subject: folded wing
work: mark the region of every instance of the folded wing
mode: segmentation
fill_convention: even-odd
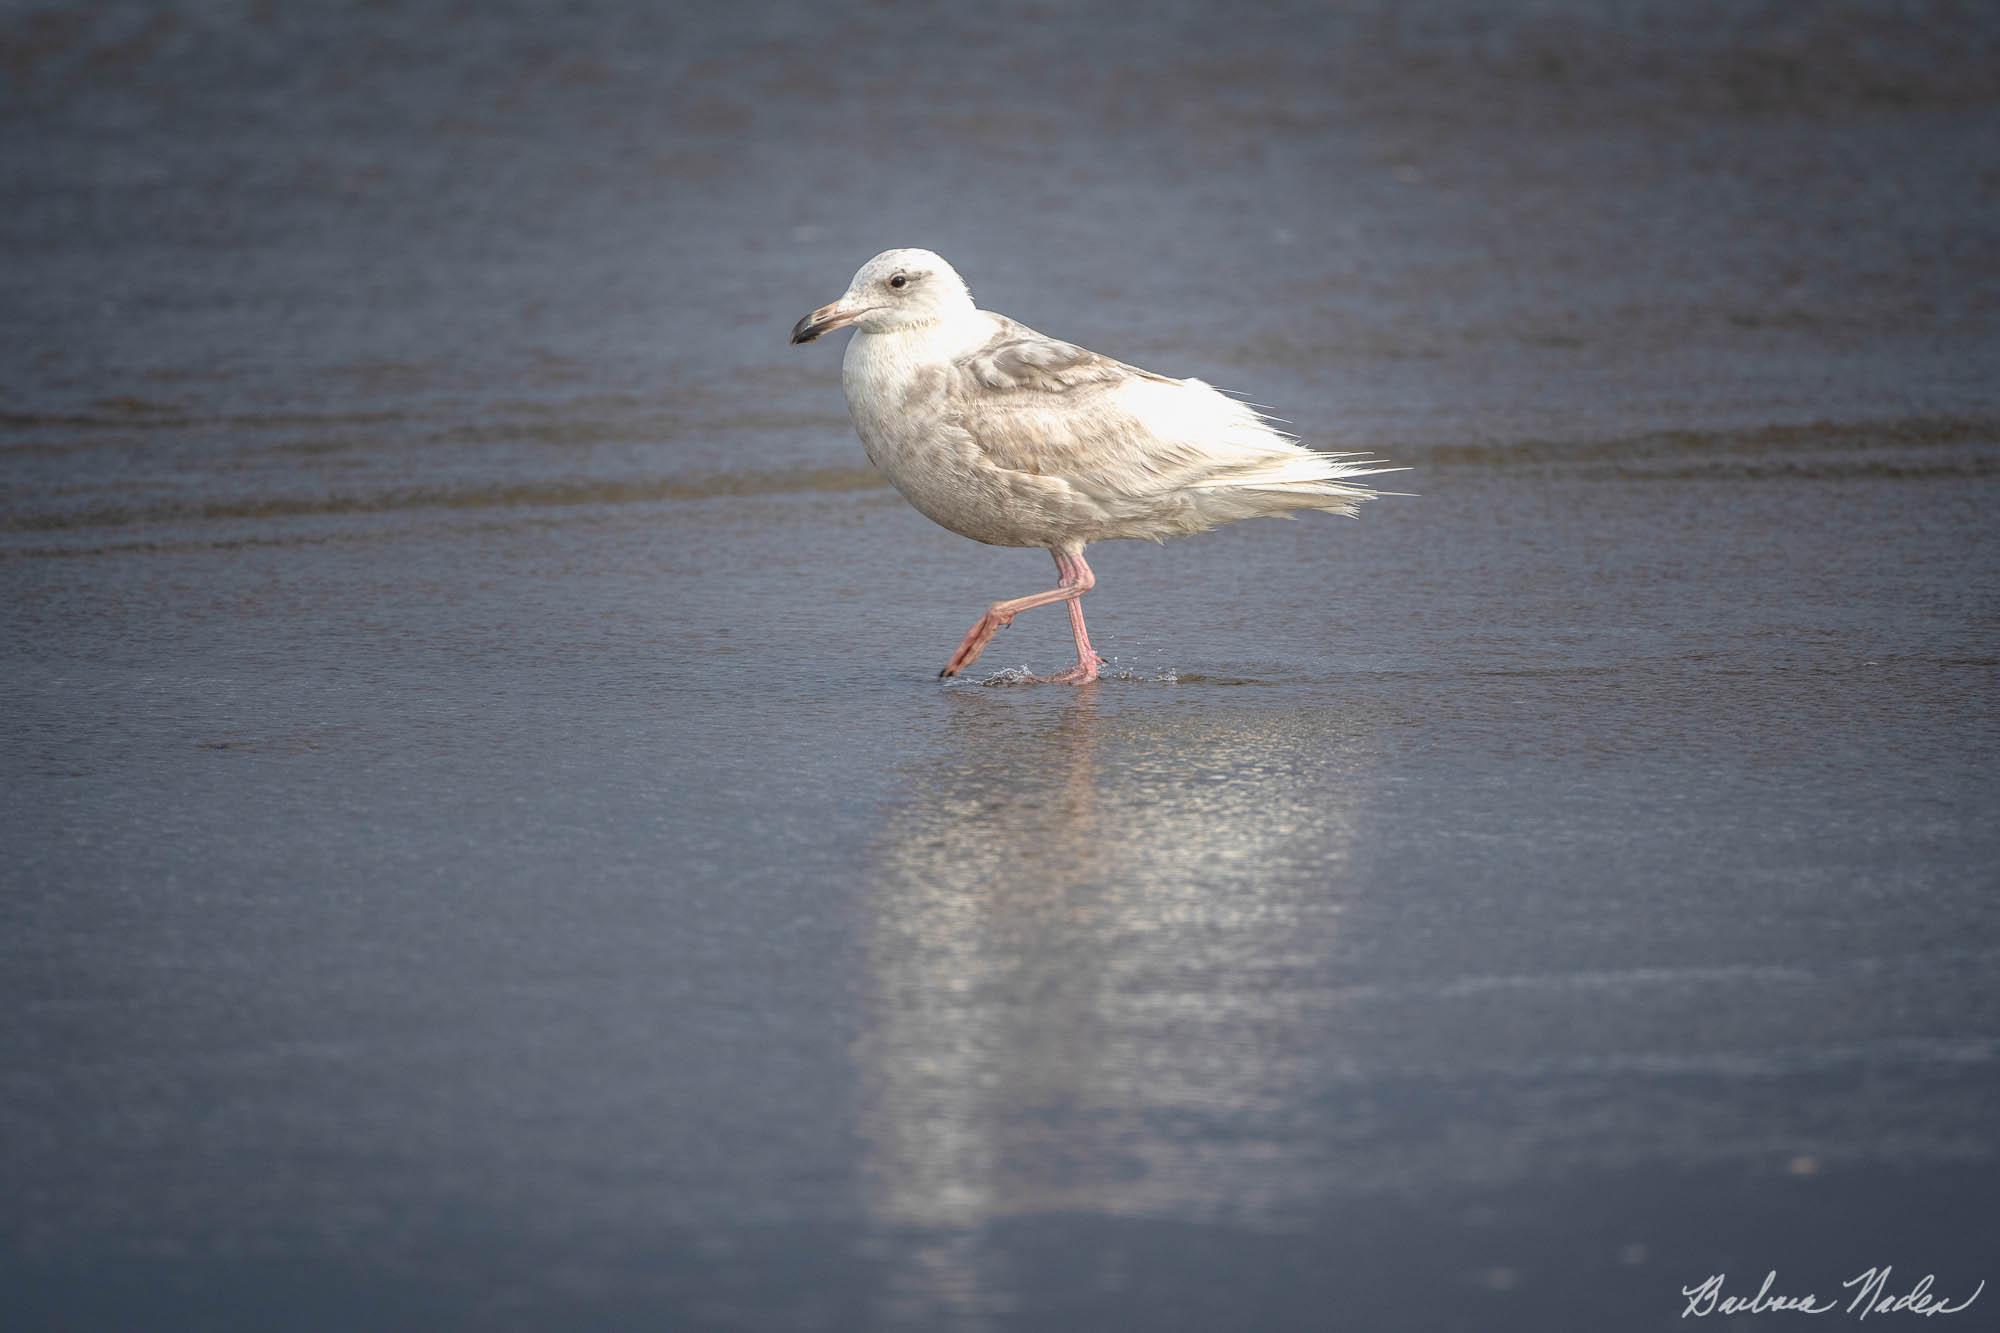
[[[1178,380],[1136,368],[997,316],[995,337],[954,363],[946,392],[952,421],[996,468],[1061,483],[1076,493],[1077,500],[1105,513],[1108,536],[1163,536],[1202,529],[1239,518],[1312,507],[1348,513],[1378,492],[1355,479],[1391,469],[1359,454],[1327,454],[1303,448],[1255,410],[1198,380]]]

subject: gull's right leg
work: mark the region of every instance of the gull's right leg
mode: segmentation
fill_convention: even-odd
[[[1037,678],[1038,683],[1082,684],[1097,680],[1098,670],[1104,663],[1091,645],[1085,625],[1080,596],[1067,603],[1078,659],[1074,666],[1054,676]],[[1086,590],[1094,586],[1094,576],[1079,550],[1070,554],[1056,553],[1064,584],[1078,583]]]
[[[1033,608],[1059,602],[1074,602],[1094,586],[1094,577],[1079,553],[1052,552],[1058,567],[1060,578],[1059,586],[1049,591],[992,604],[967,634],[956,652],[940,673],[940,677],[954,677],[976,660],[998,630],[1010,624],[1015,615]]]

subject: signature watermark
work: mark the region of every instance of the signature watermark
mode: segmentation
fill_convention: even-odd
[[[1781,1311],[1815,1315],[1842,1312],[1861,1321],[1873,1315],[1905,1314],[1927,1316],[1956,1314],[1970,1307],[1984,1290],[1984,1279],[1962,1301],[1932,1291],[1936,1275],[1926,1274],[1905,1291],[1891,1289],[1892,1266],[1870,1268],[1839,1284],[1848,1296],[1823,1298],[1814,1292],[1792,1295],[1776,1292],[1776,1271],[1768,1271],[1754,1296],[1725,1295],[1725,1273],[1712,1274],[1699,1284],[1680,1289],[1686,1302],[1680,1318],[1700,1318],[1715,1314],[1756,1314]]]

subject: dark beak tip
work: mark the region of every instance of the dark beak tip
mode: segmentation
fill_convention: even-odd
[[[801,319],[792,329],[789,341],[791,345],[800,345],[813,341],[821,331],[821,327],[812,322],[810,315]]]

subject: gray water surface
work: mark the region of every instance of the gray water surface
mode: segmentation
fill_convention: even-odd
[[[1685,1327],[1681,1289],[1710,1276],[1827,1296],[1871,1264],[1957,1299],[2000,1278],[1990,1204],[2000,1183],[2000,379],[2000,28],[1950,5],[1405,7],[1047,11],[762,6],[693,19],[633,8],[184,6],[0,10],[8,265],[0,268],[0,830],[0,1323],[8,1328],[1505,1329]],[[1322,445],[1377,450],[1415,468],[1360,518],[1248,523],[1177,544],[1096,546],[1089,623],[1112,672],[1081,690],[1007,683],[1069,660],[1061,614],[1024,615],[965,680],[934,675],[985,603],[1048,586],[1046,555],[979,547],[929,525],[868,471],[841,404],[835,347],[786,348],[786,330],[878,249],[934,246],[993,308],[1130,361],[1239,388]]]

